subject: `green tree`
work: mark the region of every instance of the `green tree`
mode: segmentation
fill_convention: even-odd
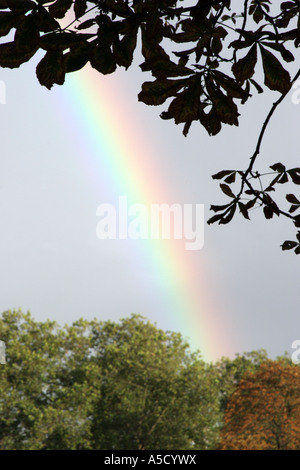
[[[216,423],[218,414],[218,405],[213,393],[214,382],[207,366],[199,358],[197,354],[190,354],[180,335],[175,333],[166,333],[138,317],[134,317],[119,324],[107,322],[104,328],[98,327],[95,331],[96,346],[95,350],[100,352],[95,356],[100,365],[104,378],[101,388],[101,395],[96,406],[97,411],[93,418],[93,435],[95,448],[110,449],[113,442],[116,449],[179,449],[208,448],[214,444]]]
[[[89,446],[89,424],[87,418],[93,398],[94,382],[99,379],[99,369],[96,364],[87,363],[90,340],[86,334],[87,323],[81,321],[67,328],[60,328],[52,321],[36,322],[29,313],[24,314],[20,311],[7,311],[2,314],[0,321],[0,336],[6,344],[6,364],[0,367],[0,449],[78,448]]]
[[[81,320],[63,328],[52,322],[36,322],[29,313],[7,311],[3,313],[0,322],[0,336],[6,344],[7,364],[0,367],[0,449],[204,449],[213,448],[217,442],[220,422],[216,377],[211,367],[203,362],[198,353],[190,353],[188,346],[177,333],[164,332],[138,315],[116,323]]]
[[[253,153],[244,168],[223,170],[212,176],[217,180],[222,180],[219,187],[227,198],[227,203],[210,206],[214,214],[207,223],[228,224],[238,211],[245,219],[249,219],[249,211],[255,207],[261,207],[266,219],[271,219],[274,215],[287,217],[296,228],[296,240],[287,240],[282,245],[283,250],[294,250],[296,254],[300,254],[300,201],[293,188],[300,183],[300,167],[288,168],[281,162],[276,162],[262,173],[255,170],[265,132],[274,112],[290,91],[293,85],[297,86],[300,70],[294,70],[295,55],[300,43],[300,8],[298,0],[283,1],[257,0],[199,0],[188,6],[180,0],[0,0],[0,36],[4,38],[0,46],[0,66],[14,68],[29,60],[40,50],[46,53],[36,67],[37,78],[41,84],[49,89],[55,84],[63,85],[67,73],[74,72],[89,64],[102,74],[111,74],[119,67],[129,68],[134,58],[138,35],[141,35],[143,62],[140,70],[152,73],[154,80],[144,82],[138,99],[148,105],[160,106],[167,102],[167,108],[160,115],[162,119],[170,119],[183,126],[183,132],[186,136],[193,122],[199,122],[211,136],[218,134],[224,124],[237,126],[241,107],[253,94],[260,93],[267,89],[278,94],[262,125]],[[275,188],[289,182],[284,201],[276,201],[274,195]]]
[[[224,414],[228,401],[233,393],[235,392],[241,380],[246,372],[255,372],[261,364],[269,360],[265,350],[261,349],[261,350],[240,354],[236,354],[235,359],[222,358],[213,365],[218,378],[218,393],[220,405],[220,411]]]

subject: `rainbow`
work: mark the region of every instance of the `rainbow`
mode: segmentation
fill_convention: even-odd
[[[167,178],[153,156],[158,150],[134,115],[120,82],[111,76],[105,77],[87,65],[82,71],[67,75],[65,84],[60,89],[61,99],[70,119],[78,142],[85,157],[84,162],[91,185],[106,184],[105,194],[112,199],[98,202],[112,203],[118,196],[127,196],[128,201],[147,205],[155,203],[168,203],[174,193]],[[206,283],[205,266],[199,267],[199,257],[195,256],[195,252],[184,250],[182,240],[148,240],[132,241],[133,262],[138,264],[141,270],[146,268],[152,275],[159,276],[160,293],[152,293],[163,300],[163,310],[168,330],[181,332],[188,340],[193,350],[199,349],[204,360],[211,361],[221,357],[228,348],[231,333],[227,332],[224,324],[219,324],[217,298]],[[119,312],[123,317],[132,312]],[[95,215],[95,228],[97,222]]]

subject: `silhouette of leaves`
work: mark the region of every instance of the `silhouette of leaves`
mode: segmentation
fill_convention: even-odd
[[[222,129],[223,125],[238,126],[241,108],[254,94],[263,92],[266,88],[280,95],[269,111],[259,133],[255,150],[246,169],[221,170],[212,177],[217,180],[223,180],[220,185],[221,192],[231,200],[228,204],[211,205],[211,210],[217,213],[209,219],[208,223],[228,224],[238,211],[248,221],[250,209],[261,208],[266,219],[273,219],[274,215],[288,217],[296,228],[300,227],[300,215],[296,213],[299,208],[294,195],[290,191],[285,202],[292,204],[287,210],[275,200],[276,185],[291,184],[300,185],[300,167],[288,169],[283,163],[276,163],[270,167],[272,173],[259,174],[254,168],[261,149],[264,134],[273,114],[300,76],[300,70],[291,78],[289,66],[295,61],[295,53],[300,44],[300,4],[295,0],[278,3],[267,0],[244,0],[234,5],[228,0],[195,0],[194,5],[185,6],[178,0],[34,0],[0,0],[0,67],[16,68],[28,61],[40,50],[47,52],[36,67],[36,74],[40,84],[50,89],[55,85],[63,85],[66,74],[77,71],[89,64],[101,74],[111,74],[121,67],[128,69],[134,61],[139,37],[143,59],[140,70],[154,78],[145,80],[138,95],[139,101],[151,106],[166,106],[158,113],[163,120],[173,120],[176,125],[181,125],[183,134],[187,136],[193,123],[199,123],[210,136],[216,136]]]

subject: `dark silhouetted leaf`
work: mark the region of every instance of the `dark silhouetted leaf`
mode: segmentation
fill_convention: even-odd
[[[201,82],[196,78],[189,80],[187,87],[180,93],[177,96],[171,103],[167,111],[172,115],[174,119],[176,124],[181,123],[189,122],[199,119],[200,95],[202,91]]]
[[[282,43],[277,42],[271,43],[273,42],[268,42],[262,41],[261,44],[270,48],[274,50],[279,52],[284,60],[287,62],[291,62],[294,61],[294,57],[292,53],[288,50],[286,49]]]
[[[231,173],[227,178],[226,177],[224,181],[229,184],[231,184],[235,182],[236,178],[236,172]]]
[[[76,18],[80,18],[86,12],[87,8],[87,0],[75,0],[74,7],[75,16]]]
[[[283,173],[281,177],[278,179],[278,183],[283,184],[287,182],[288,182],[288,178],[287,173]]]
[[[227,224],[231,221],[235,213],[236,209],[236,204],[234,204],[226,216],[221,219],[220,218],[219,224],[223,224],[221,225]]]
[[[287,172],[290,176],[294,184],[300,185],[300,168],[295,168],[293,169],[287,171]]]
[[[290,241],[288,240],[284,242],[281,246],[283,251],[288,250],[290,250],[294,248],[298,245],[298,243],[294,241]]]
[[[39,63],[36,68],[36,74],[40,84],[50,89],[55,84],[63,85],[65,78],[64,57],[62,52],[58,51],[48,51],[44,57]]]
[[[106,44],[99,43],[96,47],[94,47],[91,53],[90,60],[91,66],[103,74],[108,74],[113,73],[116,69],[116,62],[110,47]]]
[[[207,222],[209,225],[218,221],[223,217],[223,214],[216,214],[210,218]]]
[[[234,125],[238,126],[238,114],[237,107],[230,96],[226,96],[220,89],[213,84],[211,77],[207,77],[206,82],[207,90],[214,106],[215,112],[222,122],[227,124]]]
[[[95,25],[96,24],[96,20],[94,18],[90,18],[92,19],[89,19],[81,23],[80,24],[77,28],[79,30],[87,29]]]
[[[160,115],[161,119],[165,120],[169,120],[174,118],[173,117],[168,111],[163,111]]]
[[[19,67],[22,64],[30,60],[35,53],[37,48],[30,50],[18,50],[13,42],[9,42],[4,44],[0,44],[0,67],[15,68]]]
[[[87,40],[95,36],[92,34],[72,33],[64,32],[59,33],[52,33],[46,34],[40,38],[40,47],[47,51],[62,51],[69,48],[74,45],[82,43],[86,43]]]
[[[279,163],[274,164],[270,166],[271,169],[275,171],[280,172],[280,173],[285,172],[286,168],[283,164],[279,162]]]
[[[295,60],[294,56],[290,51],[285,48],[281,51],[280,51],[282,58],[287,62],[291,62]]]
[[[268,206],[264,206],[263,209],[264,214],[266,218],[267,219],[271,219],[273,217],[274,211]]]
[[[17,27],[14,40],[15,47],[18,51],[26,53],[34,51],[34,52],[38,49],[39,41],[39,32],[37,22],[35,16],[31,14],[27,15],[29,16],[25,16],[21,23]]]
[[[211,205],[210,210],[214,210],[212,211],[217,212],[227,209],[228,207],[231,203],[223,205]]]
[[[264,213],[266,218],[272,218],[274,213],[278,216],[280,215],[280,212],[278,207],[274,200],[271,198],[269,194],[265,193],[263,193],[263,201],[265,205],[264,208]]]
[[[257,47],[255,43],[249,50],[245,57],[244,57],[239,60],[232,66],[232,70],[235,76],[240,82],[244,82],[245,80],[250,79],[253,75],[255,70],[255,66],[257,62]]]
[[[249,82],[254,85],[258,92],[259,93],[263,93],[263,88],[253,79],[249,79]]]
[[[124,37],[120,40],[115,40],[113,43],[113,51],[116,62],[121,66],[125,67],[127,69],[131,64],[133,59],[133,55],[136,47],[137,41],[138,23],[132,21],[132,26],[128,33],[124,35]]]
[[[28,12],[28,11],[32,11],[36,6],[35,2],[31,0],[6,0],[7,7],[9,7],[10,8],[12,12],[19,14],[24,14]]]
[[[15,15],[11,12],[6,12],[6,11],[0,13],[0,36],[6,36],[14,26],[15,22]]]
[[[291,85],[291,81],[289,73],[283,67],[279,61],[271,52],[264,48],[265,47],[260,46],[261,53],[265,78],[264,82],[266,86],[272,90],[278,91],[284,94],[288,92]]]
[[[35,16],[39,32],[40,31],[46,33],[59,29],[59,24],[49,13],[46,9],[40,6]]]
[[[90,56],[91,46],[89,43],[85,43],[77,45],[71,47],[69,52],[64,55],[64,59],[65,69],[66,73],[73,72],[78,70],[85,66],[88,61]]]
[[[237,81],[223,73],[217,70],[212,71],[212,75],[217,83],[217,84],[222,86],[222,88],[226,91],[228,96],[245,100],[249,97],[249,93],[248,93],[244,90],[243,90],[241,86]]]
[[[240,49],[247,48],[251,46],[252,46],[253,42],[251,39],[251,41],[247,40],[247,41],[238,39],[240,40],[235,40],[230,43],[229,46],[230,47],[231,47],[238,50]]]
[[[221,130],[221,123],[220,119],[217,115],[213,106],[210,111],[206,113],[201,109],[200,108],[199,115],[199,119],[201,123],[205,128],[210,136],[217,135]]]
[[[73,3],[73,0],[56,0],[55,3],[51,4],[49,8],[49,13],[55,18],[64,18],[67,12],[71,7]]]
[[[192,122],[193,121],[187,121],[184,126],[183,131],[183,135],[186,137],[190,129]]]
[[[257,201],[257,200],[255,197],[254,199],[247,201],[247,203],[245,205],[246,209],[248,210],[254,207]]]
[[[227,176],[231,174],[232,174],[233,170],[223,170],[213,175],[212,176],[213,179],[218,179],[216,180],[222,179]]]
[[[221,183],[220,186],[223,192],[228,196],[232,198],[235,198],[235,196],[232,191],[230,187],[226,184],[225,183]]]
[[[295,217],[294,215],[294,222],[293,220],[295,227],[300,227],[300,215],[296,215]]]
[[[300,203],[299,205],[292,205],[289,210],[289,213],[292,213],[296,211],[297,209],[298,211],[300,207]]]
[[[138,99],[148,105],[159,105],[165,102],[166,99],[173,96],[187,83],[188,79],[179,79],[175,80],[163,79],[158,79],[153,82],[147,82],[143,83],[142,87],[142,91],[138,94]]]
[[[286,197],[287,201],[293,204],[300,204],[300,202],[294,194],[287,194]]]

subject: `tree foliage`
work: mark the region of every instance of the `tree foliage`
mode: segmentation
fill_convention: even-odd
[[[97,364],[86,360],[89,353],[90,337],[85,335],[87,323],[81,320],[67,329],[59,328],[53,321],[37,322],[29,314],[8,311],[3,313],[0,322],[0,335],[6,345],[6,365],[0,368],[0,450],[17,449],[71,449],[89,447],[89,423],[88,419],[96,390],[93,384],[99,380],[101,372]]]
[[[37,450],[42,449],[109,449],[205,449],[215,447],[218,436],[218,425],[220,418],[216,389],[216,378],[197,354],[191,354],[187,345],[178,334],[160,330],[140,316],[133,316],[118,323],[81,320],[63,328],[52,322],[36,322],[30,314],[9,311],[3,313],[0,322],[0,336],[6,344],[6,354],[7,364],[0,367],[0,449]]]
[[[178,450],[300,448],[300,419],[299,366],[293,365],[287,356],[271,362],[264,350],[237,355],[234,359],[222,358],[216,364],[203,362],[199,353],[192,353],[180,334],[162,331],[141,316],[135,315],[117,322],[80,320],[62,328],[53,321],[37,322],[29,313],[25,314],[20,311],[5,311],[0,318],[0,336],[6,345],[6,363],[0,366],[0,450]]]
[[[259,369],[253,372],[247,372],[240,381],[236,390],[232,395],[226,409],[225,424],[222,431],[221,449],[229,450],[299,450],[300,446],[300,372],[298,366],[268,360],[260,365]]]
[[[215,383],[208,367],[195,355],[190,355],[187,350],[187,344],[183,342],[180,335],[173,333],[167,334],[159,330],[149,323],[133,318],[118,324],[107,322],[104,327],[99,325],[94,331],[95,339],[95,350],[102,352],[98,356],[102,371],[106,378],[101,385],[101,394],[96,402],[92,425],[94,448],[111,449],[112,441],[114,449],[177,449],[208,448],[215,444],[216,425],[219,414],[216,394],[212,395],[212,390],[216,392]]]
[[[246,372],[255,372],[263,362],[268,360],[267,352],[263,349],[258,351],[254,351],[242,354],[236,354],[235,359],[221,358],[221,360],[217,361],[214,367],[216,371],[218,380],[218,392],[220,411],[224,413],[231,396],[235,391],[242,378]]]
[[[3,39],[0,45],[0,66],[14,68],[29,60],[40,50],[45,54],[36,67],[36,74],[40,84],[50,89],[54,84],[63,85],[66,74],[79,70],[89,64],[103,75],[113,73],[118,67],[129,68],[133,61],[139,37],[141,37],[142,71],[152,73],[153,80],[144,82],[137,98],[145,104],[156,106],[166,104],[166,109],[160,114],[161,118],[183,125],[183,134],[187,135],[193,122],[199,122],[211,136],[218,134],[224,124],[238,126],[241,107],[253,94],[262,93],[266,88],[279,95],[262,125],[255,150],[246,169],[222,170],[212,177],[217,180],[221,180],[220,189],[230,200],[226,204],[212,205],[211,210],[216,213],[209,219],[208,223],[228,224],[238,211],[245,219],[250,220],[249,211],[260,206],[266,219],[282,216],[290,219],[296,229],[296,240],[287,240],[282,245],[282,250],[294,250],[295,254],[300,254],[300,201],[294,190],[288,189],[283,204],[276,201],[273,194],[277,187],[287,183],[300,185],[300,167],[287,168],[282,162],[276,162],[263,173],[257,171],[255,167],[266,129],[273,114],[300,75],[300,69],[292,76],[290,71],[294,68],[295,54],[300,44],[300,8],[298,0],[283,1],[259,0],[199,0],[188,7],[180,0],[0,0],[0,35]]]

